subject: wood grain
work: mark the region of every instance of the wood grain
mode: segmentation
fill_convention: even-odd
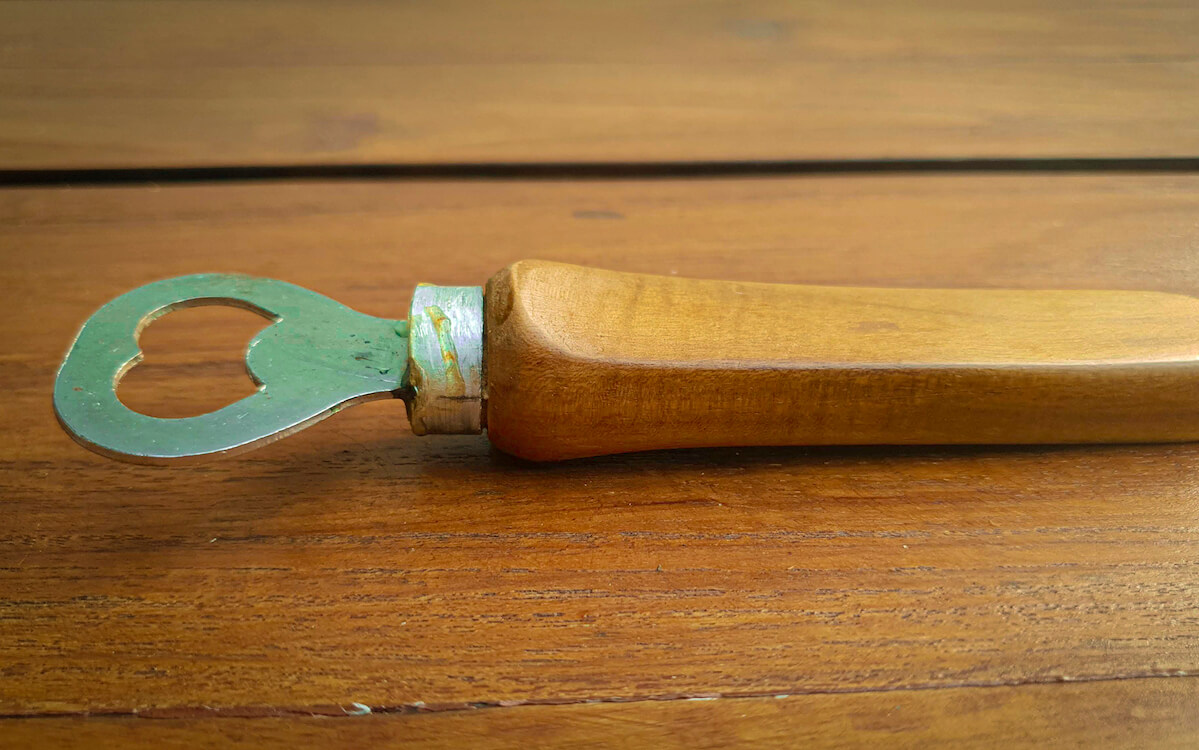
[[[54,369],[76,326],[101,302],[153,278],[199,271],[240,271],[289,279],[375,315],[401,315],[415,281],[476,285],[513,260],[533,256],[631,271],[738,280],[871,285],[1098,288],[1199,292],[1199,178],[1188,176],[1035,176],[518,183],[341,183],[0,191],[0,330],[3,337],[0,454],[0,711],[10,717],[85,712],[322,710],[355,702],[378,709],[710,696],[756,696],[885,691],[876,701],[837,695],[828,715],[797,711],[796,727],[858,711],[855,721],[886,726],[896,691],[921,694],[922,711],[938,714],[937,700],[1015,685],[995,731],[1056,734],[1051,717],[1123,702],[1103,688],[1048,683],[1103,680],[1162,712],[1144,728],[1116,710],[1102,710],[1072,733],[1165,745],[1194,735],[1189,676],[1198,669],[1199,445],[1007,448],[692,450],[531,466],[489,449],[485,437],[418,438],[408,434],[399,403],[368,403],[264,450],[222,462],[175,469],[119,465],[76,447],[54,423],[49,396]],[[227,318],[200,318],[185,337],[148,345],[139,405],[185,412],[219,402],[228,381],[210,376],[237,363]],[[720,700],[574,709],[653,719],[657,710],[735,709]],[[456,722],[532,709],[526,706],[457,714]],[[77,724],[44,718],[47,733]],[[80,732],[108,732],[107,718]]]
[[[325,3],[159,2],[0,2],[0,169],[364,163],[561,162],[1012,157],[1193,157],[1199,154],[1199,102],[1194,71],[1199,61],[1199,6],[1188,0],[1087,0],[943,3],[938,0],[835,2],[547,2],[339,3],[334,14]]]
[[[557,460],[652,449],[776,445],[898,445],[1174,442],[1199,439],[1199,335],[1190,330],[1199,313],[1199,297],[1143,291],[916,289],[764,284],[627,273],[545,261],[518,261],[491,278],[486,286],[487,430],[494,445],[523,459]]]
[[[750,746],[757,748],[833,748],[885,746],[889,748],[977,748],[1033,746],[1049,737],[1068,738],[1067,746],[1112,748],[1191,748],[1199,741],[1199,694],[1189,680],[1158,679],[1093,683],[835,695],[798,695],[729,700],[694,700],[525,706],[512,709],[468,709],[464,711],[372,714],[367,716],[289,715],[249,717],[212,712],[207,716],[44,718],[5,721],[0,747],[58,746],[87,747],[221,748],[250,742],[264,748],[326,745],[364,747],[519,747],[622,748],[626,747],[699,748]]]

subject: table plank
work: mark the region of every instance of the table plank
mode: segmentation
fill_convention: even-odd
[[[621,456],[546,466],[525,464],[490,451],[483,436],[418,438],[407,433],[399,403],[369,403],[253,454],[189,468],[134,467],[93,456],[72,443],[55,424],[48,398],[53,371],[74,329],[99,302],[154,278],[208,269],[286,277],[375,315],[400,315],[413,282],[478,283],[512,259],[533,257],[684,276],[818,283],[1142,288],[1199,293],[1199,178],[1191,176],[986,176],[665,181],[312,183],[0,191],[2,358],[0,499],[7,517],[0,534],[0,712],[10,716],[196,708],[317,710],[321,706],[433,707],[868,691],[974,689],[1087,680],[1171,684],[1198,670],[1199,445],[943,449],[734,449]],[[149,328],[141,405],[185,412],[227,396],[221,374],[254,326],[181,313]]]
[[[1056,157],[1194,157],[1199,154],[1199,102],[1194,81],[1199,60],[1199,6],[1187,0],[1087,0],[943,3],[938,0],[869,0],[863,3],[801,2],[547,2],[338,3],[255,2],[66,1],[0,3],[0,169],[40,169],[392,163],[559,162]]]
[[[631,746],[694,749],[740,745],[758,748],[833,748],[883,746],[890,748],[977,748],[1034,746],[1048,737],[1069,737],[1073,746],[1111,748],[1193,748],[1199,740],[1199,693],[1190,680],[1151,679],[1112,682],[853,694],[796,695],[732,700],[695,700],[524,706],[517,708],[345,716],[242,717],[219,714],[165,718],[120,717],[9,719],[3,725],[0,747],[91,747],[117,745],[126,748],[222,748],[236,742],[266,748],[327,745],[360,747],[475,748],[531,747],[622,748]]]

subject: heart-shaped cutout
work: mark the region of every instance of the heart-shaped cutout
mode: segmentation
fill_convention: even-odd
[[[181,308],[155,320],[139,334],[139,344],[144,358],[122,376],[117,392],[121,402],[134,411],[153,417],[174,418],[197,416],[215,411],[255,392],[258,387],[246,372],[245,353],[249,342],[272,322],[248,310],[220,305]]]
[[[317,293],[281,281],[226,274],[198,274],[151,283],[116,298],[95,312],[82,326],[58,373],[54,388],[54,406],[60,422],[74,439],[93,450],[128,460],[149,463],[235,453],[279,439],[320,420],[353,403],[402,395],[406,384],[408,327],[404,322],[363,315]],[[248,396],[198,416],[162,419],[134,411],[117,397],[115,389],[125,373],[142,357],[140,334],[151,322],[175,310],[208,305],[241,307],[273,321],[252,338],[245,356],[246,366],[259,387]]]

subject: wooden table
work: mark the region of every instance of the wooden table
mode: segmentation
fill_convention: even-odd
[[[79,449],[56,425],[49,399],[54,370],[78,324],[104,300],[156,278],[211,269],[274,276],[313,288],[372,315],[402,317],[414,283],[478,284],[503,265],[526,256],[680,276],[826,284],[1156,289],[1199,294],[1199,12],[1194,2],[872,2],[384,4],[11,2],[0,5],[0,307],[3,446],[0,485],[0,746],[429,746],[712,747],[740,740],[759,746],[1009,747],[1023,746],[1194,747],[1199,734],[1199,446],[877,449],[741,449],[671,452],[532,466],[493,452],[485,437],[413,437],[396,402],[369,403],[259,452],[199,466],[156,468],[117,464]],[[121,387],[126,403],[160,417],[201,413],[249,391],[238,351],[263,322],[242,311],[207,308],[176,313],[145,332],[147,359]]]

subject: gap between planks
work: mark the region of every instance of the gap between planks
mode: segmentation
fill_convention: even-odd
[[[1193,678],[1199,676],[1182,670],[1169,670],[1160,672],[1120,675],[1099,675],[1026,680],[966,681],[936,684],[877,687],[810,689],[799,688],[780,691],[666,694],[623,697],[619,696],[459,702],[440,704],[414,703],[372,706],[357,702],[300,706],[178,706],[170,707],[38,712],[17,712],[0,714],[0,720],[56,719],[73,718],[127,719],[266,718],[306,717],[349,718],[377,715],[410,715],[538,706],[651,703],[686,701],[777,699],[815,695],[843,695],[880,694],[965,689],[1013,688],[1090,683],[1105,683],[1173,678]]]
[[[0,187],[104,185],[239,181],[369,179],[390,180],[515,180],[561,180],[656,179],[825,175],[948,174],[979,173],[1199,173],[1199,156],[1191,157],[1074,158],[976,158],[729,161],[481,163],[399,163],[250,166],[234,165],[207,167],[149,167],[77,169],[0,169]]]

